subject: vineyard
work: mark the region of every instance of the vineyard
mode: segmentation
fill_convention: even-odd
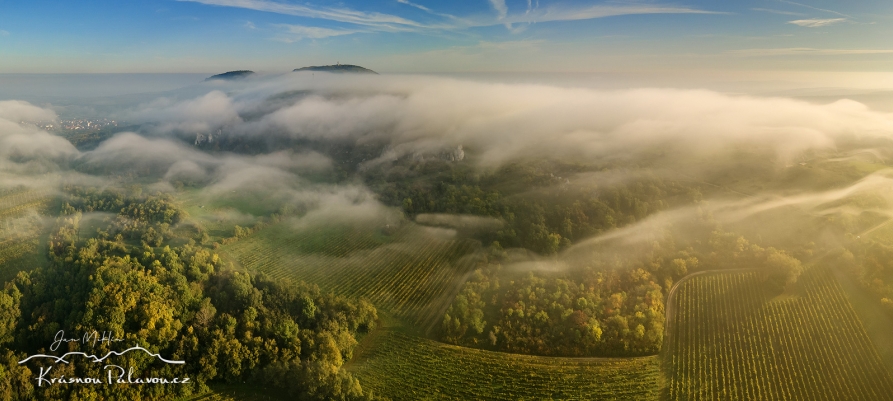
[[[274,278],[289,278],[317,284],[321,289],[343,295],[365,297],[374,303],[377,307],[404,319],[416,327],[427,328],[437,323],[450,302],[463,277],[474,266],[471,262],[460,257],[473,251],[477,245],[472,241],[444,240],[427,234],[423,228],[410,225],[387,237],[370,228],[342,229],[322,226],[292,232],[287,224],[281,223],[261,230],[249,237],[223,247],[223,253],[247,270],[253,272],[262,272]]]
[[[21,189],[15,190],[7,190],[0,192],[0,223],[0,229],[6,229],[11,220],[25,215],[32,211],[45,211],[48,206],[49,200],[47,194],[37,191]]]
[[[375,394],[398,400],[426,399],[449,400],[531,400],[554,399],[599,400],[646,400],[659,398],[662,378],[658,357],[607,359],[550,358],[493,352],[448,345],[383,329],[376,333],[375,345],[360,354],[348,368],[359,378],[364,388],[373,390]]]
[[[43,192],[21,189],[0,191],[0,280],[5,282],[15,276],[18,271],[31,269],[43,263],[44,257],[40,251],[42,242],[41,238],[44,228],[41,214],[46,212],[49,207],[51,198]]]
[[[893,380],[882,364],[860,321],[830,271],[814,268],[801,276],[796,296],[778,299],[764,292],[758,272],[735,272],[695,276],[681,284],[673,301],[677,311],[670,330],[666,361],[670,375],[669,397],[674,400],[715,399],[808,400],[893,400]]]

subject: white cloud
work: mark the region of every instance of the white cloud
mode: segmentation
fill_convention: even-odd
[[[860,103],[844,100],[825,105],[816,105],[791,99],[732,96],[701,90],[646,89],[615,91],[560,88],[537,85],[495,84],[412,76],[336,77],[314,77],[292,74],[267,90],[308,90],[315,93],[241,126],[238,131],[253,135],[286,134],[295,138],[355,140],[378,138],[390,143],[396,151],[407,152],[461,144],[477,153],[476,161],[487,167],[496,166],[520,157],[629,157],[658,148],[682,154],[712,154],[732,144],[755,144],[774,149],[780,160],[787,160],[805,149],[833,147],[836,139],[857,133],[861,135],[890,135],[893,131],[893,116],[872,111]]]
[[[0,101],[0,118],[17,122],[21,120],[30,121],[51,121],[56,120],[57,116],[53,111],[41,108],[24,101],[12,100]]]
[[[255,30],[257,29],[255,24],[251,21],[246,21],[246,23],[244,25],[245,28],[251,30]]]
[[[299,41],[306,38],[313,39],[320,39],[330,37],[354,34],[354,33],[365,32],[360,30],[342,30],[298,25],[282,24],[277,24],[276,26],[284,30],[283,34],[277,36],[275,39],[276,40],[288,43]]]
[[[814,28],[826,26],[843,22],[848,20],[845,18],[834,18],[830,19],[806,19],[789,21],[788,23],[804,27]]]
[[[0,36],[8,36],[9,34],[9,32],[5,30],[0,30]]]
[[[78,153],[72,144],[64,139],[41,130],[29,123],[41,121],[54,121],[58,118],[55,112],[35,106],[27,102],[11,100],[13,101],[0,101],[0,174],[19,164],[7,159],[13,156],[30,160],[57,160],[75,157]]]
[[[500,20],[504,19],[507,15],[508,10],[506,5],[505,0],[489,0],[490,3],[495,11],[496,9],[498,19]]]
[[[165,98],[161,98],[141,107],[138,111],[131,113],[128,119],[132,121],[154,124],[159,132],[179,131],[191,133],[207,133],[226,125],[230,125],[241,121],[229,97],[220,91],[212,91],[201,97],[191,100],[178,102]]]
[[[117,171],[135,168],[143,174],[162,176],[167,180],[176,180],[203,181],[211,179],[228,191],[247,185],[259,185],[262,177],[295,177],[298,172],[326,170],[331,167],[331,161],[321,154],[312,152],[296,153],[285,151],[249,156],[225,153],[209,154],[176,140],[165,138],[147,138],[134,133],[124,132],[104,141],[97,149],[84,153],[81,159],[88,166],[101,167],[100,171],[105,170]]]

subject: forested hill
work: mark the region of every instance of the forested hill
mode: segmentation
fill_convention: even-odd
[[[313,66],[298,68],[294,70],[295,72],[300,71],[314,71],[338,73],[351,73],[374,74],[379,74],[376,72],[371,70],[357,65],[341,64],[335,64],[337,65],[317,66]]]
[[[224,73],[215,75],[205,79],[205,81],[218,80],[232,80],[241,79],[253,74],[255,73],[249,70],[239,70],[235,71],[231,71]]]
[[[206,393],[209,385],[227,383],[263,387],[268,395],[289,394],[289,399],[369,401],[375,398],[341,367],[352,355],[358,333],[370,330],[377,319],[377,311],[370,302],[321,293],[317,286],[234,271],[207,245],[207,233],[187,222],[188,215],[167,194],[80,187],[64,187],[60,217],[56,221],[48,243],[49,264],[21,273],[0,288],[0,400],[66,399],[79,400],[108,400],[117,399],[170,400]],[[134,385],[112,380],[107,366],[73,354],[68,362],[56,364],[40,358],[21,363],[27,356],[46,353],[53,339],[65,333],[91,333],[95,329],[112,334],[122,343],[69,341],[57,351],[101,355],[116,351],[115,364],[133,369],[132,383],[162,383],[158,380],[186,380],[164,385]],[[124,351],[125,347],[139,346],[183,364],[159,363],[156,359]],[[73,383],[105,383],[109,385],[66,385]]]

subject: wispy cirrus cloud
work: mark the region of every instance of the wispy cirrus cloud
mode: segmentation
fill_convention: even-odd
[[[187,2],[194,2],[208,5],[224,7],[231,7],[303,17],[328,20],[372,27],[382,30],[398,31],[414,28],[424,28],[423,24],[398,16],[374,12],[366,12],[343,8],[334,8],[276,2],[267,0],[177,0]]]
[[[830,19],[805,19],[789,21],[788,23],[796,25],[803,27],[807,27],[812,28],[822,27],[843,22],[848,20],[845,18],[834,18]]]
[[[280,28],[283,32],[273,39],[287,43],[291,43],[299,41],[303,39],[320,39],[330,37],[340,36],[363,32],[362,30],[351,30],[333,29],[298,25],[284,24],[276,24],[275,27]]]
[[[776,0],[783,3],[784,3],[798,6],[808,8],[813,10],[820,11],[837,15],[846,18],[853,19],[852,16],[828,9],[819,8],[805,4],[787,0]]]
[[[728,51],[726,54],[737,56],[750,57],[773,56],[789,56],[793,55],[814,56],[830,56],[853,55],[891,54],[893,54],[893,49],[827,49],[805,48],[769,48],[767,49],[745,49]]]
[[[773,9],[761,8],[751,8],[752,11],[756,11],[765,12],[769,13],[782,15],[799,16],[804,16],[805,14],[794,12],[778,10]]]
[[[657,4],[617,4],[586,6],[582,7],[576,6],[556,5],[546,8],[539,8],[539,2],[529,2],[528,7],[523,13],[510,14],[505,0],[488,0],[497,14],[495,18],[491,15],[481,15],[465,17],[458,17],[436,12],[427,7],[408,0],[397,0],[398,2],[448,19],[442,22],[423,23],[395,15],[360,11],[344,8],[321,7],[305,4],[286,3],[269,0],[176,0],[186,2],[193,2],[215,6],[240,8],[359,25],[366,28],[355,32],[411,32],[456,31],[477,27],[504,25],[513,31],[512,24],[523,23],[584,20],[627,15],[660,14],[728,14],[723,12],[718,12],[678,6],[664,6]]]
[[[508,22],[528,22],[532,21],[539,22],[584,20],[629,15],[660,14],[728,14],[724,12],[718,12],[686,7],[651,5],[596,5],[587,7],[551,7],[543,9],[533,9],[526,13],[506,17],[501,21],[496,21],[492,25]]]
[[[458,17],[450,14],[438,12],[433,10],[428,7],[406,0],[397,0],[397,2],[406,5],[419,9],[433,15],[435,15],[452,19],[458,19]]]
[[[405,0],[397,0],[397,2],[402,4],[409,5],[409,6],[417,8],[430,13],[433,12],[431,9],[425,6]]]

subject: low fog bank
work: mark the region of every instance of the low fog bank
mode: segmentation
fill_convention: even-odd
[[[315,140],[378,141],[389,145],[389,158],[437,148],[462,146],[474,154],[477,165],[492,168],[518,158],[537,157],[586,159],[599,158],[634,158],[649,152],[708,155],[735,145],[753,145],[772,149],[781,164],[793,162],[797,155],[808,149],[833,149],[840,138],[852,136],[888,136],[893,129],[893,117],[852,100],[842,98],[822,105],[780,97],[735,96],[704,90],[654,89],[601,90],[531,84],[501,84],[427,76],[362,76],[298,73],[254,77],[234,82],[219,81],[205,82],[135,105],[122,104],[114,114],[141,126],[139,134],[160,137],[174,137],[196,142],[213,138],[253,137]],[[54,111],[20,102],[4,102],[0,116],[16,125],[25,120],[55,120]],[[54,157],[79,156],[60,142],[44,146]],[[28,142],[53,141],[35,130]],[[26,144],[16,143],[20,153],[27,154]],[[22,131],[23,127],[10,126],[2,131]]]
[[[872,235],[878,231],[887,229],[893,217],[893,169],[885,168],[870,174],[845,187],[817,191],[799,190],[784,193],[768,192],[740,198],[718,197],[692,205],[656,213],[635,223],[615,229],[579,242],[552,258],[544,258],[529,254],[511,261],[511,268],[523,271],[532,269],[563,270],[590,264],[593,260],[610,261],[618,257],[635,259],[668,243],[676,246],[707,245],[717,233],[725,232],[743,236],[757,245],[791,249],[809,248],[808,257],[821,256],[831,251],[840,249],[846,242]]]
[[[207,153],[173,137],[143,135],[123,131],[104,141],[94,150],[80,151],[66,139],[38,128],[33,122],[59,121],[54,112],[23,101],[1,101],[0,106],[0,192],[25,188],[47,194],[57,193],[65,185],[78,185],[102,188],[114,187],[125,188],[135,184],[142,185],[154,192],[174,192],[187,189],[196,203],[232,203],[246,205],[246,209],[259,214],[267,214],[284,210],[308,213],[307,218],[323,219],[336,216],[360,217],[367,212],[381,214],[376,208],[383,208],[364,187],[350,184],[340,185],[312,182],[304,176],[326,173],[333,165],[327,156],[311,151],[293,151],[288,149],[267,153],[248,155],[227,152]]]
[[[820,105],[781,97],[734,96],[705,90],[654,89],[598,90],[526,84],[497,84],[422,76],[334,76],[330,74],[294,73],[232,83],[220,82],[209,84],[207,94],[188,99],[165,98],[146,103],[126,114],[132,120],[148,125],[152,134],[195,138],[195,134],[304,140],[378,141],[389,145],[388,159],[440,147],[452,148],[461,145],[474,153],[477,165],[490,168],[524,157],[613,158],[634,158],[649,152],[711,155],[730,146],[751,145],[770,149],[782,165],[793,162],[797,155],[808,149],[833,149],[840,138],[851,136],[887,136],[893,129],[893,117],[846,98]]]
[[[593,164],[614,163],[622,168],[604,172],[586,172],[556,179],[556,192],[564,183],[608,185],[626,180],[627,172],[647,167],[661,174],[694,174],[693,180],[710,179],[715,170],[736,171],[728,156],[745,149],[758,153],[769,171],[784,171],[819,152],[837,155],[837,160],[868,157],[871,163],[885,163],[892,156],[889,145],[893,128],[893,116],[846,98],[819,104],[788,98],[732,95],[707,90],[646,88],[610,90],[522,83],[494,83],[478,80],[406,75],[362,76],[315,73],[289,73],[252,77],[243,80],[203,82],[147,100],[115,106],[114,113],[138,125],[134,132],[119,132],[92,150],[79,150],[66,139],[40,129],[30,122],[59,120],[55,109],[21,101],[0,101],[0,187],[23,185],[55,190],[60,184],[75,182],[106,186],[140,183],[164,192],[187,190],[201,204],[227,198],[235,202],[265,204],[256,214],[298,209],[304,217],[296,226],[339,220],[394,220],[393,211],[380,203],[373,192],[348,175],[324,183],[313,177],[336,174],[335,156],[302,144],[328,141],[351,144],[376,144],[376,151],[358,164],[365,167],[446,149],[450,160],[465,162],[484,172],[523,159],[554,159]],[[889,187],[891,174],[885,170],[833,188],[789,189],[717,194],[697,208],[671,210],[576,245],[568,253],[600,243],[633,238],[660,231],[662,224],[708,214],[723,224],[760,236],[760,228],[742,223],[782,210],[797,209],[789,228],[815,217],[873,215],[890,217],[891,203],[883,189]],[[467,215],[416,215],[416,222],[462,231],[497,230],[502,222]]]

